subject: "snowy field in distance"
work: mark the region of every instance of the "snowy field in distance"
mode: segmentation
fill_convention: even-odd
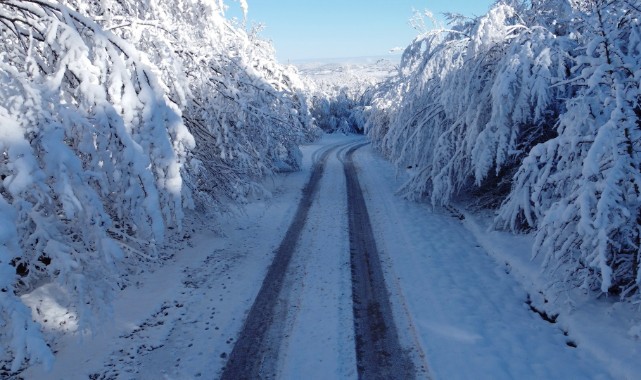
[[[397,68],[400,61],[400,55],[389,55],[387,56],[345,58],[340,58],[296,61],[292,62],[303,76],[310,78],[319,84],[327,84],[345,86],[349,86],[363,80],[373,83],[381,81],[394,73]]]

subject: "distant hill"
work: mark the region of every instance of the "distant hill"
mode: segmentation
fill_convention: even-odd
[[[333,86],[337,86],[341,87],[364,82],[373,83],[381,81],[396,72],[400,59],[400,55],[386,55],[388,56],[368,57],[360,57],[306,60],[297,61],[293,63],[302,75],[309,78],[322,87]]]

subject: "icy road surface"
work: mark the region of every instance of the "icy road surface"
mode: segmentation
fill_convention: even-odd
[[[51,373],[34,366],[20,375],[26,379],[209,379],[221,378],[332,379],[383,378],[484,379],[616,379],[607,362],[572,342],[572,333],[543,318],[528,302],[528,292],[498,263],[484,251],[456,214],[406,201],[393,195],[400,181],[391,165],[380,158],[360,137],[330,137],[304,148],[304,171],[275,177],[268,183],[273,196],[255,200],[242,215],[227,216],[215,228],[193,221],[193,239],[177,247],[175,257],[155,270],[141,274],[139,283],[124,290],[115,303],[113,321],[90,338],[59,325],[64,311],[55,306],[55,298],[46,287],[27,296],[27,302],[48,312],[49,326],[59,334],[53,346],[58,358]],[[353,254],[362,250],[377,254],[362,260],[372,267],[357,268]],[[372,301],[367,303],[360,283],[364,277],[372,277]],[[354,244],[355,235],[368,234],[374,236],[373,247]],[[365,207],[348,194],[350,170],[358,186],[349,191],[359,194]],[[365,219],[349,219],[366,209],[369,226],[361,231]],[[312,171],[317,172],[316,184],[309,185]],[[383,338],[382,350],[373,347]],[[286,261],[278,258],[285,251]]]

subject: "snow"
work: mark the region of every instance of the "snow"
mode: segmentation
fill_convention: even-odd
[[[345,180],[341,163],[334,155],[328,160],[321,183],[321,189],[310,211],[307,223],[299,244],[301,248],[291,264],[295,274],[287,280],[292,281],[290,299],[294,312],[286,324],[290,326],[281,352],[283,356],[279,364],[281,378],[293,379],[311,375],[319,379],[357,379],[352,313],[349,244],[345,190]]]
[[[295,211],[300,192],[309,174],[313,153],[320,145],[303,146],[304,155],[302,172],[276,175],[263,184],[271,190],[273,196],[254,200],[241,214],[228,214],[214,225],[192,217],[185,220],[185,230],[194,234],[190,240],[177,243],[173,258],[161,267],[138,276],[135,284],[121,291],[114,302],[112,323],[101,327],[98,333],[88,336],[75,329],[73,316],[50,295],[56,293],[46,286],[21,298],[33,309],[35,318],[48,330],[58,330],[53,347],[57,354],[52,370],[48,372],[40,365],[30,367],[20,376],[41,379],[84,379],[93,374],[117,375],[122,379],[189,379],[197,377],[210,378],[220,371],[233,346],[234,339],[242,327],[243,317],[250,307],[258,291],[276,248],[284,234]],[[344,321],[351,316],[351,304],[348,305],[349,317],[345,315],[346,310],[337,311],[334,317],[315,320],[330,325],[325,331],[345,326]],[[335,344],[332,350],[324,351],[329,360],[339,360],[337,356],[349,358],[349,352]],[[335,277],[343,277],[343,287],[352,285],[345,282],[345,272],[349,273],[349,267],[340,267],[343,263],[335,254]],[[302,263],[312,270],[333,259],[328,256],[321,256],[320,262]],[[304,295],[324,292],[322,288],[302,289]],[[280,365],[290,371],[298,370],[285,362]],[[292,318],[308,328],[307,319]],[[336,294],[337,290],[329,286],[326,294]],[[349,335],[345,329],[333,340]],[[322,145],[329,143],[341,137],[330,137]],[[292,346],[295,352],[305,353],[297,346]],[[348,372],[349,365],[343,365],[341,372]],[[328,210],[316,210],[324,213],[327,224]],[[319,318],[307,313],[305,318]]]
[[[505,270],[504,265],[493,260],[457,217],[442,209],[435,209],[390,196],[401,183],[392,166],[375,155],[369,147],[356,155],[361,168],[377,168],[372,170],[363,170],[361,180],[368,189],[368,205],[375,205],[370,212],[373,226],[385,260],[389,265],[388,278],[397,280],[399,291],[407,304],[407,318],[411,318],[426,358],[430,372],[436,378],[460,379],[479,378],[507,379],[548,378],[612,378],[611,374],[582,347],[572,349],[565,343],[568,339],[560,328],[543,320],[529,309],[526,303],[528,292]]]
[[[638,217],[641,213],[641,177],[639,112],[641,55],[640,10],[625,0],[607,2],[497,2],[485,16],[469,20],[453,17],[452,30],[425,32],[405,50],[398,70],[393,59],[368,58],[330,63],[298,63],[304,80],[294,67],[277,65],[271,44],[237,23],[225,20],[223,0],[182,2],[162,1],[45,2],[0,1],[0,32],[6,41],[0,49],[0,296],[0,377],[33,366],[14,376],[41,378],[187,378],[216,376],[222,368],[277,246],[288,227],[313,160],[324,150],[337,148],[327,161],[325,175],[288,273],[273,338],[281,353],[269,364],[283,377],[356,377],[345,216],[346,208],[339,152],[360,138],[333,136],[299,150],[298,144],[318,138],[319,129],[343,133],[366,130],[378,150],[411,177],[397,173],[368,147],[358,151],[360,169],[402,337],[422,376],[446,377],[539,378],[559,377],[634,378],[639,372],[641,280]],[[449,204],[471,198],[470,203],[497,206],[498,213],[466,211],[467,204]],[[536,231],[522,237],[493,230],[497,226]],[[394,197],[398,191],[411,199],[431,199],[431,207]],[[47,341],[58,358],[52,372],[42,372],[53,359]],[[243,212],[219,215],[247,202]],[[419,16],[410,22],[420,30],[425,28]],[[237,0],[246,18],[248,1]]]
[[[35,2],[17,0],[0,3],[0,32],[5,42],[0,49],[0,208],[10,217],[11,233],[0,241],[1,254],[0,271],[15,273],[2,279],[4,300],[0,300],[0,378],[9,366],[17,370],[44,356],[30,349],[41,325],[31,324],[27,310],[13,294],[22,295],[48,283],[64,296],[60,306],[76,313],[79,335],[89,326],[101,326],[95,319],[108,318],[113,293],[126,283],[129,274],[146,270],[146,262],[158,259],[157,248],[183,228],[184,209],[189,207],[215,214],[243,204],[248,196],[262,192],[260,181],[275,170],[298,170],[299,142],[313,140],[318,134],[308,111],[302,82],[294,69],[277,64],[270,42],[223,17],[223,1],[208,2],[182,1],[176,13],[176,1],[108,1],[88,3],[76,0]],[[43,298],[33,301],[57,313]],[[247,12],[247,1],[238,1]],[[45,339],[37,343],[46,348]]]
[[[488,231],[489,215],[466,213],[410,202],[393,194],[405,178],[367,146],[356,151],[355,159],[381,257],[402,341],[408,348],[414,346],[413,356],[422,377],[454,379],[484,378],[501,379],[579,378],[602,379],[634,379],[641,371],[638,320],[631,305],[582,297],[570,305],[563,299],[548,299],[540,293],[546,280],[539,268],[541,257],[530,261],[531,237]],[[85,379],[92,374],[123,379],[174,379],[215,378],[225,363],[274,253],[292,218],[313,160],[322,150],[360,140],[352,136],[325,136],[318,144],[303,146],[303,171],[276,175],[266,182],[272,196],[254,199],[241,214],[229,214],[216,224],[187,215],[185,229],[193,236],[187,240],[173,240],[172,259],[136,277],[136,282],[116,295],[112,321],[93,336],[86,336],[73,325],[75,317],[58,302],[56,290],[46,286],[22,297],[55,340],[56,361],[49,373],[39,365],[30,367],[19,376],[36,379]],[[280,379],[356,378],[347,232],[345,187],[342,167],[336,154],[331,155],[286,280],[287,309],[281,322],[286,326],[277,367]],[[560,313],[555,324],[546,321],[530,307],[552,314]]]
[[[318,60],[308,60],[296,61],[294,64],[302,75],[313,80],[318,86],[324,89],[334,86],[341,87],[355,88],[362,82],[375,83],[391,76],[395,71],[400,58],[397,54],[388,56],[345,58],[341,58]]]
[[[631,302],[639,302],[639,267],[638,216],[640,212],[639,157],[635,142],[639,140],[638,118],[639,80],[634,72],[641,64],[638,43],[640,9],[623,0],[608,2],[544,1],[534,6],[528,2],[496,2],[486,15],[471,20],[455,19],[451,31],[434,31],[418,36],[404,52],[399,73],[376,88],[368,106],[365,128],[377,149],[399,167],[418,167],[417,173],[401,189],[402,195],[415,199],[430,199],[433,205],[446,205],[461,197],[474,197],[484,205],[500,206],[499,221],[516,232],[533,229],[537,235],[533,251],[545,256],[544,267],[553,274],[552,283],[589,289],[594,297],[618,296]]]
[[[519,236],[490,229],[492,216],[463,212],[465,219],[464,224],[487,253],[499,263],[505,263],[505,267],[524,289],[528,289],[530,294],[538,298],[538,307],[547,309],[550,313],[559,313],[557,323],[564,331],[568,331],[572,340],[583,349],[593,355],[610,371],[614,378],[635,379],[641,369],[637,359],[641,351],[641,342],[635,334],[639,326],[638,307],[633,304],[611,300],[595,300],[590,296],[576,289],[567,289],[555,297],[548,297],[543,294],[553,292],[548,286],[549,280],[541,270],[543,257],[531,257],[533,238],[527,235]]]

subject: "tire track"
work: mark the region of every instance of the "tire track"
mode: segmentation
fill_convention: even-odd
[[[355,151],[368,143],[363,143],[351,147],[345,154],[343,161],[347,185],[352,283],[353,306],[358,374],[360,379],[415,379],[415,368],[408,352],[404,350],[400,344],[392,313],[392,309],[367,209],[352,156]]]
[[[266,339],[269,329],[273,324],[277,313],[276,308],[286,275],[287,269],[306,221],[310,207],[318,190],[320,180],[329,154],[338,148],[337,144],[328,148],[319,155],[314,154],[314,159],[318,158],[314,165],[308,182],[302,190],[302,196],[293,219],[280,245],[276,251],[274,259],[263,282],[260,290],[249,312],[237,341],[231,353],[221,376],[222,380],[256,379],[270,376],[262,373],[264,359],[276,356],[279,345]]]

